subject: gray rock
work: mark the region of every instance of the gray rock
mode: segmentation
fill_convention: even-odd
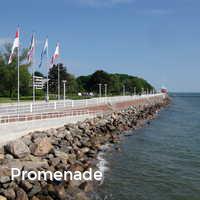
[[[38,183],[36,186],[35,184],[29,193],[28,196],[31,197],[32,197],[37,194],[41,191],[41,187]]]
[[[30,146],[32,143],[31,139],[31,135],[28,135],[24,137],[23,136],[22,141],[28,146]]]
[[[5,157],[6,159],[11,160],[15,158],[10,154],[6,154]]]
[[[33,142],[35,142],[32,146],[31,144],[30,150],[31,148],[31,153],[36,156],[43,156],[49,153],[53,147],[52,144],[51,144],[49,139],[45,137],[46,138],[40,138],[36,141]]]
[[[32,184],[27,181],[21,181],[20,186],[27,192],[31,190],[33,186],[32,185]]]
[[[2,159],[3,161],[5,157],[3,153],[2,155],[0,152],[0,162]]]
[[[20,188],[21,189],[18,189],[16,193],[17,193],[16,197],[17,196],[16,200],[29,200],[27,195],[25,191],[24,190]]]
[[[8,176],[1,176],[0,179],[0,183],[2,183],[2,184],[10,182],[10,177]]]
[[[12,189],[6,189],[3,193],[3,194],[6,198],[10,200],[14,200],[16,197],[15,191]]]
[[[16,140],[18,141],[14,141],[10,143],[6,146],[6,150],[10,153],[17,158],[21,158],[25,157],[30,154],[30,151],[27,145],[23,142],[20,140]]]

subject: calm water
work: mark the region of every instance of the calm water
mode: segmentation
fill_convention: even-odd
[[[104,184],[100,188],[99,195],[102,196],[108,195],[107,199],[122,200],[200,200],[200,95],[191,96],[187,95],[183,96],[177,96],[173,97],[173,101],[170,107],[164,110],[159,114],[159,118],[151,122],[151,124],[139,130],[135,131],[133,136],[124,138],[121,144],[120,143],[121,152],[113,151],[107,153],[105,157],[108,162],[109,171],[106,172]]]

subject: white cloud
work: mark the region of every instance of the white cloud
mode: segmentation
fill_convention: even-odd
[[[73,0],[77,2],[75,3],[81,3],[79,4],[86,5],[92,7],[104,7],[111,6],[119,4],[126,4],[134,2],[136,0]]]

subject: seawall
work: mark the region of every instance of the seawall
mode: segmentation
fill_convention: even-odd
[[[19,139],[4,145],[0,150],[0,200],[12,199],[23,200],[51,200],[55,199],[61,200],[70,199],[85,200],[89,199],[94,189],[94,183],[89,181],[48,181],[32,181],[27,179],[23,182],[20,178],[13,181],[11,179],[11,168],[25,169],[28,171],[58,171],[69,170],[73,172],[78,170],[82,172],[86,171],[90,168],[97,169],[97,154],[101,151],[101,147],[107,143],[111,143],[114,144],[120,141],[120,136],[124,134],[124,131],[133,130],[142,126],[149,120],[153,119],[161,108],[169,104],[169,99],[167,98],[153,98],[135,102],[131,101],[112,105],[106,105],[100,109],[105,111],[100,115],[91,119],[87,119],[81,122],[67,124],[59,128],[53,128],[42,131],[34,131]],[[98,109],[96,106],[90,109]]]

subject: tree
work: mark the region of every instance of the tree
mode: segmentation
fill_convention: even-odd
[[[154,89],[153,88],[147,81],[141,78],[136,77],[125,74],[110,74],[104,71],[100,70],[98,70],[91,75],[85,76],[81,76],[77,78],[77,82],[81,90],[84,91],[90,92],[91,91],[98,93],[99,88],[98,87],[99,83],[108,85],[108,94],[117,95],[118,95],[122,94],[123,90],[123,86],[125,86],[127,95],[128,94],[132,94],[135,92],[135,88],[136,88],[136,92],[139,93],[142,91],[142,88],[150,90]]]
[[[37,76],[41,77],[45,77],[44,74],[40,73],[42,72],[36,71],[35,71],[34,75]]]
[[[76,79],[78,87],[78,91],[81,92],[85,92],[89,91],[90,85],[89,80],[90,82],[91,75],[87,75],[89,76],[81,76]]]
[[[78,87],[77,84],[75,77],[72,74],[68,73],[66,68],[62,63],[58,63],[60,64],[55,65],[50,69],[49,74],[49,89],[52,94],[57,94],[58,92],[58,68],[59,66],[60,76],[60,88],[62,93],[63,91],[63,85],[62,81],[65,80],[67,81],[66,85],[67,93],[73,93],[77,92]]]
[[[122,93],[123,84],[120,80],[120,77],[116,74],[112,74],[110,75],[111,79],[111,83],[108,88],[108,90],[111,94],[116,95],[120,95],[118,94]]]
[[[0,53],[0,96],[9,97],[16,97],[17,95],[17,61],[16,57],[14,58],[12,63],[8,65],[8,60],[10,53],[11,48],[11,44],[6,44],[4,48],[3,52]],[[27,53],[27,49],[23,49],[20,55],[20,95],[22,96],[29,95],[30,93],[30,81],[31,77],[28,71],[28,66],[29,68],[30,64],[26,64],[25,61]]]
[[[102,70],[98,70],[92,74],[89,80],[89,85],[90,87],[88,89],[89,91],[98,93],[99,89],[98,83],[99,84],[107,84],[109,86],[111,82],[111,80],[110,75],[106,72]]]

